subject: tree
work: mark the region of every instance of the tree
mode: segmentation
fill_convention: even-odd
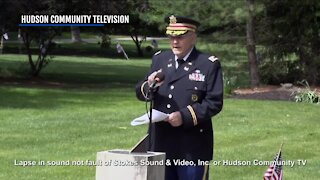
[[[127,0],[113,0],[109,1],[101,0],[96,0],[92,1],[89,1],[90,5],[90,10],[89,12],[93,14],[130,14],[132,7],[130,3],[130,2],[133,3],[133,1]],[[107,26],[100,28],[95,29],[100,33],[101,39],[101,48],[109,48],[111,41],[110,34],[123,34],[130,35],[130,26],[127,25],[115,24],[108,24]],[[130,25],[132,24],[132,18],[130,15]]]
[[[130,16],[130,25],[128,28],[130,35],[136,46],[138,54],[138,56],[142,57],[143,55],[143,51],[141,48],[142,43],[146,41],[147,36],[152,30],[145,27],[149,27],[153,25],[147,22],[147,20],[143,18],[147,12],[151,10],[150,7],[148,0],[139,0],[137,1],[128,1],[129,3],[128,4]]]
[[[73,26],[69,27],[71,28],[71,36],[72,42],[77,43],[82,42],[82,40],[80,34],[80,28],[77,26]]]
[[[10,28],[12,25],[11,23],[13,19],[14,19],[12,15],[15,14],[15,8],[14,4],[16,1],[17,0],[13,0],[11,1],[0,1],[0,10],[1,8],[0,15],[0,51],[1,51],[0,54],[2,54],[3,47],[4,45],[4,41],[3,34],[7,32]]]
[[[50,27],[43,29],[45,28],[32,27],[28,27],[26,28],[21,28],[21,35],[27,52],[29,65],[30,65],[31,75],[34,76],[38,76],[42,69],[49,63],[51,59],[48,55],[50,51],[54,48],[55,44],[52,40],[56,35],[60,33],[59,29],[57,28]],[[35,43],[38,47],[37,52],[38,56],[35,60],[32,56],[32,52],[31,49],[32,43]]]
[[[154,34],[154,30],[158,31],[157,30],[157,26],[146,19],[145,18],[147,12],[150,12],[150,8],[148,0],[123,0],[119,1],[109,1],[108,3],[96,1],[93,2],[101,4],[98,6],[92,6],[94,12],[99,12],[99,14],[107,13],[110,14],[128,14],[130,17],[130,24],[123,24],[125,25],[117,24],[115,25],[111,24],[104,28],[101,28],[102,37],[107,37],[106,35],[107,33],[122,34],[130,35],[130,36],[135,44],[137,50],[138,56],[143,57],[143,51],[141,47],[143,43],[146,39],[146,36]]]
[[[48,55],[50,51],[54,46],[52,40],[56,35],[60,33],[59,28],[49,27],[20,27],[20,33],[23,40],[23,43],[26,49],[29,64],[30,68],[30,74],[33,76],[38,76],[40,72],[49,62],[51,58]],[[49,6],[55,4],[50,2],[54,0],[32,0],[20,1],[14,0],[10,2],[5,1],[0,4],[2,6],[6,6],[6,8],[2,8],[0,19],[4,27],[3,28],[8,30],[17,31],[20,17],[21,14],[52,14],[56,13],[55,6]],[[31,55],[35,53],[38,55],[36,59]],[[32,50],[32,47],[36,47],[35,51]],[[4,17],[1,16],[4,15]]]
[[[246,0],[247,2],[248,14],[246,28],[247,48],[248,59],[249,63],[249,67],[250,81],[251,87],[256,87],[258,86],[260,82],[259,81],[258,69],[256,51],[256,46],[254,34],[254,12],[253,14],[254,8],[254,0]]]
[[[244,12],[245,3],[241,1],[234,1],[230,0],[220,1],[198,0],[186,1],[178,1],[164,0],[160,1],[156,0],[149,0],[149,6],[150,11],[148,11],[142,17],[146,22],[151,23],[158,24],[160,30],[163,31],[165,28],[164,17],[174,14],[175,15],[186,16],[191,17],[200,21],[201,25],[199,31],[200,33],[204,33],[208,34],[216,31],[220,31],[226,28],[231,27],[237,24],[241,25],[245,22],[245,18],[242,17],[242,13]]]
[[[295,73],[293,73],[295,81],[304,79],[308,80],[310,84],[320,83],[320,35],[320,1],[315,0],[299,1],[293,1],[287,0],[279,1],[267,0],[263,2],[264,6],[264,10],[260,17],[258,28],[260,36],[259,40],[266,48],[265,55],[271,60],[283,62],[288,64],[287,67],[288,71],[292,68],[302,71],[302,75]],[[291,67],[288,65],[295,65]]]
[[[50,1],[49,1],[51,6],[55,5],[54,4],[59,7],[55,11],[59,14],[83,14],[83,12],[87,12],[90,8],[90,6],[88,5],[91,1],[84,2],[79,0],[52,0]],[[71,39],[73,43],[78,43],[82,42],[82,41],[80,33],[80,27],[76,26],[71,26],[70,29],[71,35]]]
[[[139,18],[137,14],[130,16],[131,22],[131,24],[129,28],[130,36],[134,42],[136,46],[138,54],[138,56],[142,57],[143,56],[143,52],[141,48],[142,43],[145,41],[146,41],[146,35],[147,29],[145,28],[141,28],[146,26],[145,22],[144,22]]]

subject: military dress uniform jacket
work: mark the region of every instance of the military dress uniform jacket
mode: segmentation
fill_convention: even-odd
[[[174,55],[171,51],[159,52],[154,55],[152,59],[151,69],[145,79],[138,83],[136,87],[136,92],[137,98],[143,101],[145,100],[149,87],[147,81],[148,76],[153,72],[161,69],[165,76],[164,82],[158,89],[154,96],[154,108],[168,114],[176,111],[180,111],[182,116],[183,124],[178,127],[173,127],[167,122],[158,122],[152,124],[152,146],[151,150],[161,152],[166,152],[167,159],[178,159],[197,162],[199,160],[211,160],[213,155],[213,131],[211,117],[215,115],[221,111],[223,103],[223,84],[221,66],[216,57],[201,53],[194,48],[186,61],[176,69]]]

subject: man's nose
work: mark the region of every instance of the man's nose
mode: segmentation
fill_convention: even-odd
[[[174,44],[177,44],[178,43],[178,39],[176,38],[174,38],[173,41]]]

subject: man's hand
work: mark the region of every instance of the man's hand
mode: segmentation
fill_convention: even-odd
[[[183,123],[181,113],[179,111],[175,111],[177,112],[174,112],[168,115],[170,116],[165,120],[171,124],[171,126],[176,127],[181,126]]]
[[[162,72],[162,69],[159,70],[154,72],[148,76],[148,85],[150,86],[154,80],[156,75],[160,72]],[[163,81],[159,83],[158,84],[159,87],[163,82]]]

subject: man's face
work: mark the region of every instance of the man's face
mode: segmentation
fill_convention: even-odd
[[[191,49],[195,44],[196,42],[196,33],[190,31],[186,33],[186,34],[178,36],[169,36],[171,48],[174,54],[179,58],[183,58]]]

